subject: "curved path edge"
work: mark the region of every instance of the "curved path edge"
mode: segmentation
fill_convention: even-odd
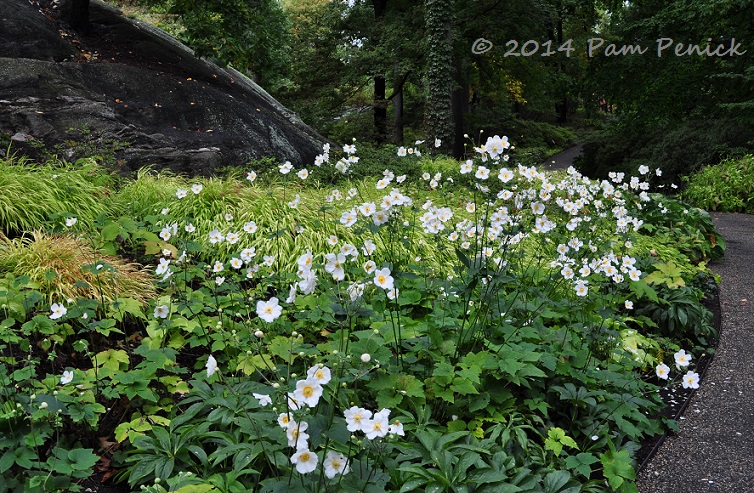
[[[721,276],[720,297],[722,319],[719,344],[714,358],[699,389],[694,393],[684,414],[680,419],[678,433],[667,438],[660,447],[657,453],[639,474],[637,484],[640,493],[720,492],[741,493],[754,491],[754,392],[754,215],[711,213],[714,224],[727,243],[725,258],[709,265],[713,271]]]

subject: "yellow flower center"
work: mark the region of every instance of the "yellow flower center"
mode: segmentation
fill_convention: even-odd
[[[305,386],[302,392],[305,397],[309,397],[313,395],[314,391],[314,389],[310,386]]]
[[[384,284],[386,281],[386,277],[383,275],[379,275],[377,279],[380,284]]]
[[[300,460],[304,462],[308,462],[311,458],[310,454],[308,453],[302,453],[299,457]]]

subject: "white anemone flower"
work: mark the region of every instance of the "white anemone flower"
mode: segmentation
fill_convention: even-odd
[[[317,378],[308,378],[305,380],[299,380],[296,384],[296,389],[293,393],[294,399],[305,404],[310,407],[314,407],[318,404],[319,400],[323,393],[323,389]]]
[[[390,270],[388,267],[375,271],[374,284],[386,290],[392,290],[394,286],[394,280],[391,274]]]
[[[345,411],[344,410],[344,415],[346,422],[348,431],[354,432],[362,430],[364,422],[372,417],[372,412],[363,408],[357,406],[353,406]]]
[[[670,368],[666,365],[664,363],[660,363],[656,368],[656,373],[657,377],[666,380],[670,377],[669,376]]]
[[[279,304],[279,301],[277,297],[273,297],[267,301],[257,301],[256,312],[259,317],[266,322],[270,323],[279,318],[282,312],[282,308]]]
[[[345,456],[333,450],[328,450],[325,460],[323,461],[324,471],[327,478],[332,479],[338,474],[343,475],[347,474],[349,471],[349,465]]]
[[[699,374],[690,370],[683,376],[682,383],[683,388],[690,389],[699,389]]]
[[[331,372],[329,368],[323,365],[315,365],[308,369],[307,374],[307,379],[313,379],[321,385],[325,385],[331,381]]]
[[[291,458],[291,463],[295,465],[298,473],[303,474],[310,473],[316,469],[318,462],[318,458],[316,454],[312,452],[307,448],[303,448],[298,450]]]
[[[207,361],[205,367],[206,365],[207,376],[208,378],[212,376],[217,370],[217,362],[215,358],[211,355],[210,354]]]
[[[61,304],[53,303],[50,308],[52,313],[49,316],[50,319],[55,320],[61,318],[68,312],[65,306]]]
[[[62,377],[60,378],[60,382],[62,385],[66,385],[72,381],[74,377],[74,371],[70,370],[66,370],[65,372],[64,370]]]

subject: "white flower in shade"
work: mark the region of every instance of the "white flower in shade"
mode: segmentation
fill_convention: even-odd
[[[353,154],[356,152],[356,148],[355,145],[350,145],[346,144],[343,148],[343,152],[347,154]]]
[[[376,270],[376,264],[373,260],[369,260],[364,264],[363,268],[368,275]]]
[[[363,363],[369,363],[371,360],[371,355],[368,353],[363,353],[360,358]]]
[[[355,282],[350,285],[347,289],[347,293],[351,301],[355,301],[360,298],[363,294],[365,289],[365,285],[359,282]]]
[[[407,151],[405,147],[402,146],[398,148],[397,155],[400,157],[404,157],[407,155]]]
[[[186,197],[188,192],[187,190],[178,188],[176,192],[176,196],[178,199],[182,199]]]
[[[347,429],[352,432],[361,431],[364,422],[372,417],[372,412],[363,408],[353,406],[345,411],[344,410],[344,415],[347,425]]]
[[[264,256],[263,257],[263,264],[268,267],[270,267],[274,264],[276,257],[274,256],[270,256],[266,255]]]
[[[213,273],[218,273],[223,271],[224,269],[224,265],[223,263],[219,261],[215,261],[212,269]]]
[[[196,229],[194,225],[190,223],[184,227],[184,230],[189,233],[193,233]]]
[[[338,242],[338,237],[335,235],[330,235],[327,241],[329,245],[330,244],[332,246],[336,245]]]
[[[327,478],[331,479],[339,474],[344,475],[349,472],[349,465],[345,456],[333,450],[328,450],[324,462],[323,460],[324,471]]]
[[[272,404],[272,400],[270,396],[266,394],[252,393],[253,397],[257,399],[258,400],[260,405],[264,407],[265,406]]]
[[[323,365],[315,365],[308,369],[307,374],[307,378],[313,380],[317,382],[321,385],[325,385],[331,381],[331,372],[329,368]]]
[[[255,233],[257,230],[257,226],[255,222],[253,221],[248,221],[250,222],[245,223],[243,227],[244,231],[251,234]]]
[[[242,260],[246,263],[248,263],[252,261],[252,260],[256,255],[256,250],[255,247],[254,247],[243,249],[240,255]]]
[[[484,148],[489,155],[493,159],[497,159],[510,145],[507,136],[502,137],[502,138],[497,135],[493,137],[489,137],[486,142]]]
[[[77,221],[77,218],[75,217],[70,217],[65,220],[65,223],[67,227],[71,227],[75,225]]]
[[[690,370],[683,376],[682,383],[683,388],[690,389],[699,389],[699,374]]]
[[[62,317],[67,313],[67,309],[61,304],[53,303],[50,308],[51,309],[51,313],[49,316],[50,319],[54,320],[58,319]]]
[[[230,260],[230,264],[232,268],[236,269],[240,269],[243,265],[244,264],[242,259],[235,257],[234,257]]]
[[[215,280],[216,284],[219,286],[223,284],[225,280],[225,277],[223,276],[217,276]]]
[[[74,371],[70,370],[66,370],[65,372],[64,370],[62,377],[60,378],[60,382],[62,385],[66,385],[72,381],[74,377]]]
[[[168,208],[163,208],[161,211],[161,215],[167,215],[169,213],[170,209]]]
[[[155,307],[154,312],[153,314],[155,318],[161,318],[166,319],[169,314],[169,309],[167,305],[159,305]]]
[[[399,289],[395,287],[393,287],[393,288],[386,291],[386,294],[389,300],[395,300],[399,295]]]
[[[257,301],[256,311],[257,315],[266,322],[270,323],[277,319],[282,314],[282,308],[279,304],[279,301],[277,297],[273,297],[267,301]]]
[[[644,175],[648,173],[649,171],[649,167],[645,165],[640,165],[642,166],[639,166],[638,170],[641,175]]]
[[[222,242],[225,238],[216,228],[209,233],[210,243],[212,244],[216,244]]]
[[[501,168],[499,171],[498,175],[498,179],[503,182],[506,183],[512,179],[513,179],[514,175],[512,171],[506,168]]]
[[[327,254],[326,258],[327,261],[324,267],[327,272],[332,274],[334,280],[339,281],[344,279],[345,274],[343,265],[346,261],[346,256],[341,253],[337,254]]]
[[[288,440],[288,444],[290,447],[301,448],[306,448],[309,437],[308,433],[305,433],[308,428],[308,423],[304,422],[298,422],[291,420],[288,424],[286,430],[286,435]]]
[[[362,247],[362,251],[363,251],[365,255],[370,256],[376,250],[376,246],[374,242],[372,240],[366,239],[368,240],[365,240]]]
[[[290,303],[295,303],[297,292],[297,287],[295,283],[289,287],[289,294],[285,301],[287,303],[292,304]]]
[[[659,168],[658,167],[655,171],[656,176],[662,176],[662,170]]]
[[[211,355],[210,355],[206,363],[206,368],[207,376],[208,378],[212,376],[217,370],[217,362],[215,358]]]
[[[170,227],[166,227],[161,230],[159,234],[160,238],[164,241],[168,241],[171,237],[171,231]]]
[[[389,431],[389,433],[394,435],[405,436],[405,433],[403,425],[400,421],[396,420],[394,422],[389,425],[388,433]]]
[[[486,180],[489,176],[489,169],[483,166],[479,166],[476,171],[474,176],[478,179]]]
[[[357,215],[352,211],[346,211],[344,212],[343,212],[340,219],[340,223],[346,226],[347,227],[349,227],[356,223],[357,219]]]
[[[389,430],[390,424],[388,419],[390,410],[384,409],[379,412],[374,414],[371,419],[364,420],[362,427],[362,431],[364,432],[367,439],[372,440],[376,438],[386,436]]]
[[[389,215],[388,214],[385,210],[381,210],[374,213],[372,217],[373,223],[378,226],[379,226],[386,223],[389,219]]]
[[[574,289],[577,295],[578,296],[582,297],[587,295],[588,293],[588,289],[587,282],[584,280],[577,280],[574,285]]]
[[[286,162],[280,165],[279,166],[279,170],[281,174],[288,174],[293,168],[293,167],[290,161],[286,161]]]
[[[678,367],[684,367],[689,365],[692,358],[692,354],[686,354],[685,350],[681,349],[674,355],[675,362]]]
[[[156,275],[163,275],[168,269],[170,262],[170,260],[165,258],[160,258],[159,261],[159,265],[156,267],[155,272]]]
[[[289,425],[292,421],[290,417],[290,414],[286,412],[282,413],[280,413],[277,420],[280,427],[287,430]]]
[[[319,400],[323,393],[323,389],[322,387],[316,378],[308,378],[305,380],[299,380],[296,384],[296,389],[293,393],[294,399],[305,404],[310,407],[314,407],[318,404]]]
[[[391,290],[394,286],[394,280],[391,274],[390,269],[388,267],[375,271],[374,284],[386,290]]]
[[[660,363],[656,368],[656,374],[658,378],[666,380],[670,377],[669,376],[670,368],[666,365],[664,363]]]
[[[308,178],[309,174],[308,170],[305,167],[297,172],[297,176],[302,180],[304,180]]]
[[[203,186],[200,184],[193,184],[191,188],[191,190],[194,194],[198,194],[203,190]]]
[[[310,271],[302,280],[298,282],[298,287],[303,294],[307,295],[311,294],[315,291],[317,283],[317,275]]]
[[[229,232],[226,236],[226,241],[231,244],[234,244],[238,242],[240,237],[237,233],[233,232]]]
[[[473,162],[472,160],[468,160],[461,164],[460,169],[460,173],[463,174],[467,174],[473,171]]]
[[[624,304],[626,309],[629,310],[633,309],[633,302],[630,300],[626,300]]]
[[[441,146],[441,139],[436,138],[434,142],[435,149]]]
[[[298,450],[291,458],[291,463],[295,465],[298,473],[303,474],[310,473],[316,469],[318,461],[317,455],[312,452],[307,448],[303,448]]]
[[[252,170],[247,173],[246,178],[248,180],[251,182],[255,181],[256,177],[257,179],[257,174]]]

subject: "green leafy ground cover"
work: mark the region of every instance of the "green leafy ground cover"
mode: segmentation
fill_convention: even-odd
[[[285,163],[209,179],[179,177],[146,170],[133,179],[116,179],[91,161],[37,165],[10,157],[0,162],[0,195],[7,204],[0,219],[0,449],[0,491],[76,491],[94,472],[150,492],[357,492],[461,491],[575,493],[635,490],[635,454],[641,441],[674,425],[654,416],[661,407],[657,385],[698,386],[693,365],[715,334],[702,300],[714,284],[705,262],[722,255],[725,246],[705,212],[651,191],[656,172],[643,167],[635,178],[612,173],[605,181],[592,181],[573,170],[550,174],[517,163],[504,139],[492,138],[464,163],[436,158],[423,146],[397,149],[410,173],[348,179],[349,172],[368,165],[357,159],[355,146],[326,150],[309,169],[293,169]],[[57,263],[50,253],[58,243],[74,253]]]

